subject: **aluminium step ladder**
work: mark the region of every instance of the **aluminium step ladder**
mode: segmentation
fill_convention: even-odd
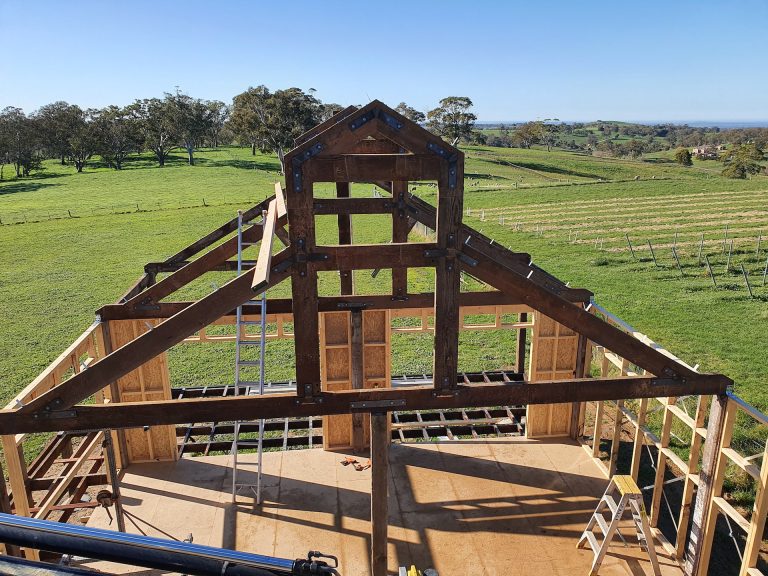
[[[235,395],[239,396],[243,392],[247,395],[263,395],[265,383],[266,309],[266,291],[263,291],[259,299],[250,300],[244,304],[260,304],[260,319],[256,321],[244,320],[243,305],[238,306],[236,310],[235,369]],[[257,504],[261,503],[262,462],[265,420],[260,418],[257,439],[240,439],[245,422],[235,421],[231,452],[233,460],[232,489],[232,501],[236,502],[237,494],[243,489],[250,489],[255,495]],[[238,472],[246,472],[246,468],[254,464],[241,462],[238,457],[239,449],[257,449],[256,482],[247,483],[238,481]],[[237,237],[238,241],[237,274],[243,273],[243,250],[257,242],[243,242],[243,212],[238,210],[238,222]],[[243,347],[259,346],[258,360],[243,359]],[[259,340],[246,339],[245,328],[251,325],[260,325]],[[242,379],[243,368],[250,370],[258,370],[258,380]],[[262,222],[255,224],[263,226],[266,221],[266,212],[262,212]]]
[[[661,576],[661,574],[654,543],[644,505],[642,493],[631,476],[625,475],[614,475],[593,514],[577,545],[580,549],[586,542],[594,553],[594,559],[589,576],[596,576],[600,566],[615,535],[622,537],[618,529],[625,512],[629,508],[636,531],[638,541],[640,545],[648,554],[655,576]],[[593,530],[597,526],[603,534],[603,543],[598,543],[596,534]],[[611,514],[609,524],[603,514],[606,510]],[[614,497],[617,492],[620,497],[618,503]]]

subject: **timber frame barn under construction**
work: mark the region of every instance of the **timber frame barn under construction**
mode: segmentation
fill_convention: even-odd
[[[453,440],[451,426],[471,427],[475,445],[484,443],[475,426],[495,429],[524,422],[523,453],[509,452],[507,466],[521,465],[531,451],[579,449],[550,458],[581,459],[599,472],[603,406],[616,405],[616,453],[624,415],[636,429],[630,475],[637,479],[642,447],[653,446],[658,463],[656,488],[664,484],[664,467],[670,459],[686,478],[677,541],[662,540],[669,555],[663,573],[706,574],[723,480],[720,472],[735,408],[727,390],[732,382],[724,375],[700,373],[595,305],[590,291],[570,287],[532,263],[529,254],[513,252],[463,223],[464,153],[376,100],[363,107],[351,106],[301,136],[284,159],[285,181],[270,197],[163,262],[148,264],[142,277],[117,303],[100,308],[95,324],[0,414],[0,427],[11,494],[3,487],[3,510],[35,521],[0,521],[0,540],[6,544],[8,562],[35,562],[53,552],[195,574],[388,574],[425,557],[416,549],[430,547],[429,561],[442,574],[466,574],[469,566],[487,566],[470,573],[529,573],[547,569],[532,562],[504,572],[467,558],[452,571],[439,557],[458,553],[427,542],[429,533],[449,516],[421,531],[408,521],[399,486],[406,456],[392,438],[405,440],[402,416],[419,414],[414,430],[429,438],[420,415],[427,410],[440,415],[440,438]],[[45,521],[55,511],[70,519],[78,501],[62,502],[95,483],[110,487],[93,509],[114,509],[125,532],[126,476],[136,470],[181,463],[180,454],[201,431],[192,423],[206,423],[210,450],[217,422],[232,422],[214,451],[222,452],[244,422],[264,441],[265,422],[285,419],[284,449],[289,447],[289,424],[304,420],[310,428],[322,416],[322,450],[285,452],[273,486],[286,482],[286,458],[325,458],[329,466],[338,464],[338,453],[370,453],[370,466],[348,459],[369,475],[370,530],[354,529],[365,542],[364,556],[325,548],[321,552],[346,559],[339,567],[318,551],[299,557],[321,546],[308,536],[292,563],[261,561],[277,549],[242,549],[239,533],[229,544],[236,552],[181,542],[168,548],[154,540],[113,541],[109,552],[98,551],[104,532],[78,527],[79,548]],[[277,333],[259,337],[294,339],[296,380],[266,392],[237,384],[215,392],[171,389],[166,351],[185,342],[241,341],[241,324],[256,324],[262,319],[277,327]],[[420,318],[422,330],[434,333],[433,372],[410,384],[394,381],[390,367],[392,319],[404,317]],[[481,374],[460,372],[459,331],[472,329],[510,329],[519,335],[507,366],[490,366]],[[678,398],[697,398],[690,462],[684,463],[666,449]],[[42,455],[65,466],[52,481],[43,481],[26,465],[22,446],[26,434],[57,433]],[[390,244],[353,243],[351,220],[357,214],[391,215]],[[197,301],[172,301],[174,293],[211,271],[241,272]],[[356,295],[353,271],[391,269],[391,286],[376,295]],[[593,563],[589,550],[576,550],[577,534],[565,540],[573,550],[551,550],[551,557],[579,555],[563,562],[563,573]],[[434,292],[409,292],[408,271],[417,268],[434,268]],[[650,438],[644,419],[649,401],[663,404],[665,433]],[[338,244],[320,244],[316,232],[316,216],[337,216]],[[409,182],[434,182],[437,188],[436,207],[410,193]],[[443,493],[437,462],[430,480],[436,503],[460,497],[461,488]],[[338,295],[319,296],[318,273],[338,272]],[[390,195],[361,198],[350,193],[350,183],[371,183]],[[750,535],[743,573],[754,569],[762,532]],[[292,298],[257,298],[280,282],[290,282]],[[215,324],[237,324],[238,336],[206,336],[206,329]],[[593,509],[606,485],[604,478],[583,494]],[[462,292],[462,273],[480,281],[487,290]],[[313,192],[317,183],[335,183],[336,197],[319,197]],[[654,493],[650,514],[656,538],[664,536],[656,528],[661,495]],[[437,441],[414,456],[425,461],[444,449]],[[468,520],[454,537],[457,550],[474,527]],[[243,245],[258,245],[256,261],[241,261]],[[449,445],[455,459],[474,445],[457,440]],[[490,325],[478,326],[465,321],[471,315],[491,315]],[[516,538],[515,529],[502,527],[510,541],[499,542],[498,556]],[[259,446],[259,476],[277,456],[266,452],[263,465]],[[102,453],[103,474],[96,465],[83,474],[81,466],[96,459]],[[633,574],[617,564],[605,566],[605,574]],[[504,443],[486,440],[499,463]],[[58,567],[56,574],[81,574],[85,567]],[[414,242],[416,224],[435,233]],[[592,512],[580,510],[574,523],[586,525]],[[616,455],[612,447],[607,474],[616,473]],[[765,521],[764,498],[760,498],[756,522]],[[563,461],[554,463],[552,474],[563,476]],[[629,401],[636,399],[640,408],[630,416]],[[61,440],[70,437],[81,438],[74,448]],[[258,521],[260,501],[248,513]],[[529,474],[545,474],[531,462]],[[394,512],[403,518],[392,531]],[[484,410],[478,422],[470,409]],[[517,560],[508,557],[498,560],[512,566]],[[279,526],[269,539],[280,540]],[[347,532],[337,521],[333,530]]]

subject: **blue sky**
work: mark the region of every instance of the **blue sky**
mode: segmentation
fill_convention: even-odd
[[[555,117],[570,120],[768,120],[768,76],[765,72],[768,0],[608,2],[590,1],[395,0],[355,2],[289,0],[285,1],[84,1],[0,0],[0,108],[13,104],[29,111],[58,99],[88,107],[121,104],[179,88],[193,96],[227,101],[251,85],[265,84],[273,89],[293,86],[316,89],[318,98],[343,104],[362,104],[375,97],[394,106],[401,101],[423,110],[434,107],[442,96],[470,96],[480,120],[522,120]]]

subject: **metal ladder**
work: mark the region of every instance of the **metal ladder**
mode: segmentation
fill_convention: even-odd
[[[235,395],[239,396],[243,392],[247,395],[263,395],[265,383],[266,308],[266,291],[263,291],[259,300],[253,299],[244,304],[260,304],[260,321],[244,321],[243,305],[238,306],[236,310],[235,380]],[[240,439],[243,421],[234,421],[234,433],[231,451],[233,462],[232,487],[232,501],[236,502],[238,492],[244,488],[249,488],[255,495],[257,504],[261,504],[262,457],[265,420],[260,419],[257,441]],[[238,461],[239,449],[257,447],[256,484],[238,482],[238,468],[247,465]],[[243,249],[258,243],[243,241],[243,212],[238,210],[238,222],[237,237],[238,241],[237,274],[241,274],[243,270]],[[259,345],[259,360],[243,360],[241,356],[242,347]],[[260,325],[260,337],[257,341],[245,339],[245,328],[250,325]],[[249,369],[258,369],[259,376],[257,381],[242,379],[241,370],[244,366]],[[266,212],[262,213],[262,222],[254,225],[263,225],[266,221]]]
[[[648,554],[655,576],[661,576],[654,543],[644,505],[642,493],[631,476],[625,475],[614,475],[582,535],[576,547],[580,548],[587,542],[595,555],[589,576],[596,576],[614,535],[621,536],[618,527],[626,509],[630,509],[639,544]],[[596,533],[592,531],[596,525],[604,535],[602,543],[597,542]],[[610,525],[606,523],[606,519],[603,515],[607,508],[611,515]],[[616,491],[621,496],[618,504],[614,498]]]

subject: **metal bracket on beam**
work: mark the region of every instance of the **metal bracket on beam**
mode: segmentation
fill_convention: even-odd
[[[297,262],[310,262],[327,261],[330,257],[329,253],[317,252],[311,253],[297,253],[295,257]]]
[[[350,403],[350,408],[353,410],[372,409],[383,408],[390,408],[403,407],[407,404],[405,399],[398,399],[394,400],[366,401],[354,402]]]
[[[650,386],[659,386],[678,385],[686,383],[686,377],[678,378],[655,378],[651,379]]]
[[[300,155],[293,158],[292,161],[292,172],[294,180],[294,187],[293,192],[302,192],[302,164],[306,161],[320,153],[324,149],[325,145],[319,141]]]
[[[477,266],[478,262],[477,260],[470,257],[458,250],[457,255],[458,259],[465,264],[471,267]]]
[[[433,142],[428,142],[427,145],[428,150],[433,153],[448,161],[448,187],[451,189],[455,188],[457,184],[457,164],[458,158],[456,153],[452,154],[447,150]]]
[[[272,268],[272,272],[276,273],[280,273],[286,270],[292,266],[295,262],[295,258],[289,258],[278,264]]]
[[[402,122],[393,117],[382,110],[376,110],[377,116],[388,126],[394,130],[399,131],[403,126]]]
[[[449,256],[448,249],[431,249],[424,251],[424,256],[431,259],[434,258],[444,258]]]
[[[670,367],[665,367],[662,373],[662,376],[673,381],[677,381],[680,379],[680,375],[674,369]]]
[[[338,309],[353,310],[360,310],[371,307],[373,303],[361,302],[340,302],[336,305]]]
[[[43,411],[34,413],[32,416],[35,419],[43,418],[50,419],[56,419],[77,418],[77,411],[72,409],[68,410],[49,410],[47,406]]]
[[[375,117],[374,111],[370,110],[349,123],[349,127],[351,131],[354,131],[370,121]]]
[[[434,397],[454,397],[458,396],[461,392],[461,388],[436,388],[431,395]]]

